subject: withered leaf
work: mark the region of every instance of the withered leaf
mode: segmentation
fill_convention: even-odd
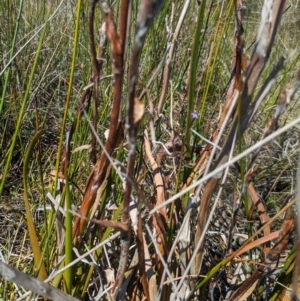
[[[135,124],[139,122],[143,116],[144,112],[144,105],[137,96],[136,98],[135,96],[134,107],[134,122]]]

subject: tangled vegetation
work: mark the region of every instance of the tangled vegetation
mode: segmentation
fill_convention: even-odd
[[[298,1],[268,0],[260,2],[203,0],[197,1],[129,0],[27,1],[6,0],[0,6],[1,34],[0,107],[0,300],[213,300],[298,300],[300,255],[297,248],[298,235],[297,226],[297,172],[299,145],[299,90],[300,82]]]

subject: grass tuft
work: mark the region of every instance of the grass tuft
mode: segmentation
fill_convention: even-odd
[[[251,3],[247,1],[162,1],[106,1],[24,1],[8,0],[0,6],[1,33],[0,54],[0,233],[0,300],[35,300],[40,297],[57,300],[295,300],[299,293],[299,256],[297,219],[299,203],[297,195],[299,143],[299,104],[300,68],[297,35],[299,8],[293,1],[273,0]]]

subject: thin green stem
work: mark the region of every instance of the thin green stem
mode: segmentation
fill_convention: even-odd
[[[16,142],[19,135],[22,122],[26,105],[30,95],[30,92],[34,77],[36,74],[35,72],[37,67],[42,48],[45,37],[46,32],[49,24],[49,20],[48,19],[50,15],[50,9],[47,15],[45,23],[39,42],[34,61],[26,89],[22,102],[19,115],[14,133],[11,145],[10,144],[8,155],[3,172],[3,175],[0,187],[0,195],[2,195],[4,188],[5,183],[10,165],[12,158]]]
[[[195,101],[195,92],[197,73],[197,68],[199,57],[200,42],[203,36],[201,33],[204,17],[206,2],[206,0],[202,0],[200,8],[198,14],[197,27],[195,32],[191,58],[190,67],[189,79],[188,98],[188,106],[186,119],[185,142],[185,146],[189,151],[190,145],[190,127],[193,121],[191,115],[194,109]]]
[[[18,15],[17,18],[17,22],[16,22],[14,35],[10,52],[9,61],[11,61],[12,60],[15,48],[17,36],[19,31],[21,16],[21,15],[23,8],[24,0],[21,0],[20,2]],[[1,116],[3,112],[6,94],[7,88],[10,81],[11,71],[11,67],[12,63],[8,66],[5,80],[5,81],[2,93],[2,97],[0,103],[0,116]]]

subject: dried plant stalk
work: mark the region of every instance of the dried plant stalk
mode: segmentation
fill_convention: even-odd
[[[239,121],[243,121],[246,115],[248,109],[256,86],[259,78],[269,57],[279,22],[285,3],[283,0],[266,0],[263,7],[260,26],[257,39],[250,63],[247,69],[245,82],[241,96],[241,102],[240,109],[236,111],[233,124],[227,137],[221,152],[216,161],[214,168],[218,168],[219,167],[228,160],[230,151],[238,128],[240,126]],[[200,207],[198,218],[198,225],[195,240],[195,244],[196,246],[204,234],[203,232],[207,218],[209,205],[212,196],[221,174],[218,177],[210,179],[205,187]],[[195,270],[197,275],[200,271],[202,262],[203,254],[204,239],[203,239],[195,260]],[[240,129],[240,134],[242,135],[245,129]]]
[[[52,300],[61,301],[79,301],[75,298],[50,285],[50,284],[46,283],[35,278],[25,274],[13,268],[1,261],[0,262],[0,273],[1,277],[2,277],[8,281],[12,281],[17,284],[30,290],[38,295],[48,298]]]
[[[121,222],[125,224],[130,225],[129,207],[132,188],[132,180],[134,177],[135,155],[136,151],[137,135],[139,122],[143,115],[144,109],[139,99],[137,98],[135,88],[138,75],[138,70],[140,58],[146,35],[152,23],[153,19],[159,10],[164,1],[153,2],[150,0],[143,0],[141,4],[137,24],[135,42],[132,53],[129,74],[129,94],[127,104],[126,125],[129,147],[127,173],[127,179],[125,189],[123,200],[123,209],[121,217]],[[130,238],[129,231],[126,232],[122,232],[121,241],[121,247],[120,262],[117,274],[116,281],[111,294],[112,299],[116,300],[118,294],[123,280],[128,258],[128,254]],[[142,252],[140,250],[139,255],[143,258],[139,258],[140,260],[144,260]],[[139,249],[142,250],[143,246],[139,245]],[[138,242],[142,245],[142,240]],[[143,268],[142,273],[144,274]]]
[[[98,189],[107,176],[106,171],[110,163],[106,154],[112,155],[115,148],[121,141],[122,127],[119,118],[121,105],[123,78],[123,56],[121,44],[121,40],[117,32],[116,25],[115,25],[113,13],[106,1],[102,1],[100,2],[103,12],[105,13],[106,33],[111,49],[111,53],[113,64],[114,80],[114,94],[108,139],[107,140],[105,146],[106,153],[102,153],[100,158],[94,167],[89,177],[86,189],[80,210],[80,216],[87,216],[96,198]],[[85,228],[86,221],[77,216],[73,228],[73,237],[78,236],[80,238]],[[123,37],[121,38],[124,40],[127,38]],[[122,21],[126,23],[126,19]]]

